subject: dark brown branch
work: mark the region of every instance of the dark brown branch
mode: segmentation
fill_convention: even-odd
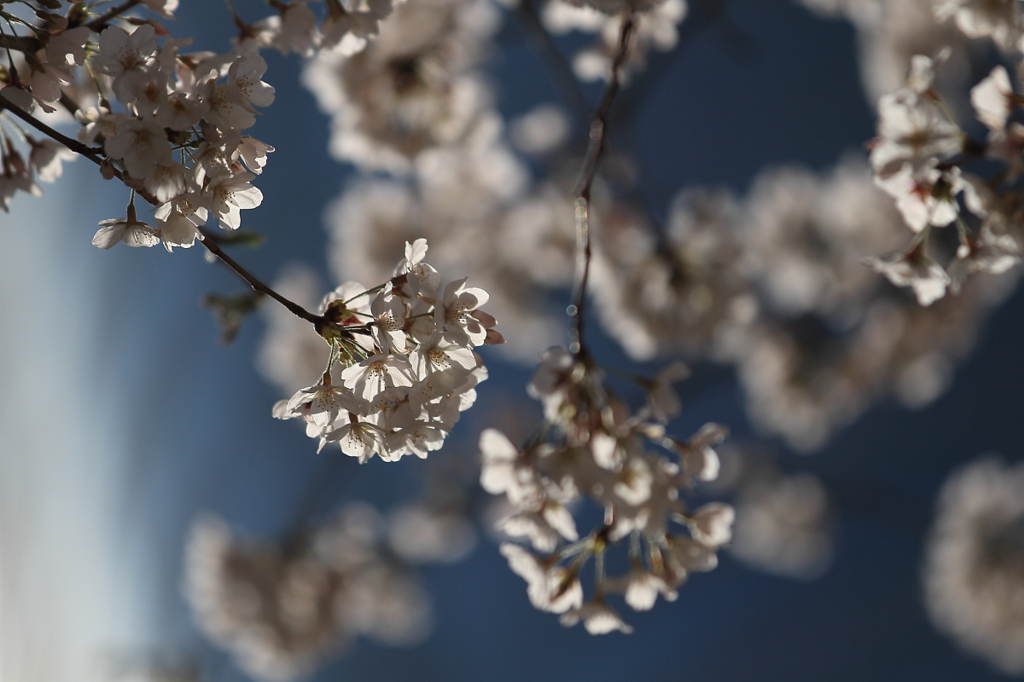
[[[599,105],[591,118],[588,146],[574,192],[575,198],[576,254],[572,303],[567,309],[570,320],[569,341],[569,350],[577,355],[583,353],[584,308],[591,256],[590,225],[589,215],[591,191],[599,160],[605,147],[607,128],[611,106],[620,88],[620,75],[627,56],[635,24],[633,10],[625,10],[617,48],[611,66],[610,80]]]
[[[105,167],[109,173],[130,188],[135,190],[137,194],[149,203],[155,206],[161,203],[150,193],[143,188],[140,183],[133,183],[119,170],[109,163],[102,148],[92,148],[62,134],[36,119],[1,95],[0,96],[0,110],[7,110],[40,132],[60,143],[72,151],[89,160],[101,167]]]
[[[103,149],[92,148],[62,134],[39,121],[0,94],[0,110],[6,110],[36,129],[78,154],[100,166],[106,165],[112,175],[131,188],[141,197],[154,206],[161,204],[152,194],[141,188],[133,187],[123,173],[110,165],[102,155]],[[316,325],[318,330],[325,322],[325,318],[311,313],[299,305],[286,298],[256,278],[224,252],[211,236],[202,231],[202,243],[212,253],[233,270],[256,291],[271,297],[297,316]]]
[[[141,0],[125,0],[127,1],[112,8],[103,14],[87,22],[83,25],[95,31],[99,31],[106,26],[107,23],[116,18],[123,13],[141,3]]]
[[[214,238],[205,231],[201,231],[203,245],[250,285],[254,291],[267,295],[277,301],[295,315],[318,326],[325,322],[325,317],[311,313],[301,306],[284,297],[252,275],[223,251]]]
[[[0,49],[32,53],[37,52],[43,46],[41,41],[37,38],[26,36],[0,34]]]
[[[60,143],[69,149],[97,163],[102,161],[103,148],[90,147],[72,138],[66,136],[38,120],[8,100],[0,94],[0,110],[6,110],[38,131]]]
[[[0,49],[17,51],[27,53],[35,53],[43,47],[43,42],[37,38],[28,36],[9,35],[3,34],[0,38]],[[141,0],[126,0],[126,2],[112,8],[103,14],[81,25],[85,26],[95,31],[100,31],[111,21],[130,9],[141,3]],[[74,21],[68,27],[75,28]]]

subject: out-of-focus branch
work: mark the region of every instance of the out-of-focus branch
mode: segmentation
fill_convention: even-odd
[[[535,0],[521,0],[514,14],[533,50],[544,63],[557,89],[568,106],[572,108],[581,120],[590,114],[590,106],[583,94],[569,64],[564,57],[540,20]]]
[[[688,0],[688,12],[679,28],[678,41],[670,53],[656,55],[652,51],[646,70],[633,83],[616,108],[619,121],[630,121],[646,104],[652,95],[657,92],[671,72],[675,62],[681,58],[698,38],[717,28],[720,38],[736,57],[749,59],[756,55],[757,49],[751,38],[744,33],[729,16],[728,7],[731,0]]]
[[[620,88],[620,73],[626,59],[635,25],[634,11],[627,9],[624,13],[618,44],[611,66],[612,71],[608,85],[600,102],[591,119],[588,146],[575,188],[576,255],[572,304],[566,309],[570,319],[569,350],[576,354],[583,353],[584,309],[591,253],[589,214],[591,191],[599,160],[604,150],[611,106]]]
[[[106,26],[106,24],[130,9],[141,3],[141,0],[126,0],[126,1],[112,8],[103,14],[87,22],[83,25],[95,31],[99,31]]]

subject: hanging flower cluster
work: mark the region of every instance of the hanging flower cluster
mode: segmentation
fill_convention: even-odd
[[[127,184],[152,196],[156,202],[156,228],[138,221],[130,209],[127,221],[104,221],[92,243],[105,250],[120,242],[135,246],[191,247],[200,235],[199,228],[214,216],[223,229],[235,230],[240,226],[240,210],[258,207],[263,194],[249,182],[264,168],[271,146],[240,133],[256,123],[256,107],[272,104],[275,89],[261,80],[267,64],[256,52],[222,55],[178,55],[180,41],[168,40],[158,48],[154,27],[146,23],[130,34],[116,26],[107,27],[99,36],[97,52],[91,58],[92,68],[108,77],[110,91],[125,108],[119,113],[102,106],[79,112],[81,142],[88,144],[102,142],[108,161],[123,174]]]
[[[184,591],[201,628],[214,641],[232,653],[240,666],[255,679],[279,682],[307,675],[357,636],[367,636],[390,645],[409,645],[420,641],[429,633],[431,622],[430,600],[420,585],[415,567],[388,546],[386,521],[371,507],[362,503],[349,503],[328,521],[284,539],[241,540],[219,517],[204,517],[194,523],[187,540]]]
[[[958,293],[968,278],[978,272],[1001,274],[1020,262],[1024,247],[1020,216],[1024,201],[1020,185],[1023,170],[1024,126],[1013,119],[1024,101],[1017,95],[1009,72],[1001,64],[970,90],[970,103],[986,132],[986,141],[973,140],[954,118],[950,108],[933,86],[937,69],[949,56],[947,49],[936,58],[915,55],[906,84],[880,99],[878,133],[871,156],[876,183],[896,200],[896,206],[915,235],[908,250],[867,260],[868,264],[898,286],[911,287],[921,305],[929,305],[949,292]],[[956,254],[943,265],[937,247],[928,245],[933,229],[956,225],[957,239]],[[983,159],[998,165],[986,178],[963,170]],[[1002,44],[998,36],[1011,30],[1007,20],[992,17],[992,29],[987,33]],[[958,27],[968,19],[981,10],[962,7],[956,10]],[[1011,49],[1013,59],[1020,61],[1022,55],[1018,48]],[[976,27],[979,21],[976,17],[967,23]]]
[[[428,452],[440,449],[448,432],[475,400],[475,385],[487,378],[487,371],[473,347],[502,341],[494,318],[479,308],[489,300],[485,290],[466,286],[465,277],[442,286],[438,272],[423,260],[428,249],[425,238],[406,244],[405,258],[400,261],[391,280],[371,290],[349,281],[324,298],[321,308],[325,322],[317,331],[331,344],[331,357],[319,383],[303,389],[274,406],[274,416],[283,419],[300,418],[305,421],[307,435],[320,440],[320,447],[337,442],[344,453],[366,463],[375,453],[386,461],[395,461],[409,453],[425,459]]]
[[[515,513],[499,522],[498,528],[509,536],[526,538],[540,557],[519,544],[505,543],[500,548],[513,570],[527,581],[531,603],[540,610],[563,614],[560,621],[568,627],[582,621],[590,634],[632,630],[604,600],[607,592],[623,593],[627,604],[635,610],[650,610],[659,594],[669,601],[676,599],[676,589],[691,572],[709,571],[717,565],[716,551],[730,541],[734,510],[729,505],[713,502],[691,511],[679,492],[692,490],[697,482],[716,479],[720,463],[713,447],[726,436],[723,427],[709,423],[687,442],[666,435],[664,424],[679,413],[680,404],[671,384],[689,373],[683,364],[672,364],[651,380],[637,379],[647,390],[647,404],[635,413],[609,390],[603,370],[589,359],[556,347],[546,352],[527,390],[544,405],[544,419],[531,439],[520,449],[495,428],[483,431],[480,441],[483,462],[480,483],[490,494],[504,494]],[[585,497],[604,510],[604,523],[581,540],[570,507]],[[631,571],[622,577],[608,577],[605,572],[605,554],[611,546],[628,538]],[[580,573],[591,558],[596,561],[594,594],[585,602]],[[652,444],[662,452],[647,449]]]
[[[976,459],[949,475],[939,495],[934,523],[928,540],[922,574],[928,611],[934,625],[965,649],[983,658],[1009,675],[1020,675],[1024,670],[1024,551],[1024,464],[1009,465],[997,457],[987,456]]]

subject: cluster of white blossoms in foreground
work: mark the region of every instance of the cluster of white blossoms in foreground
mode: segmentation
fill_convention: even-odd
[[[185,592],[202,630],[215,642],[232,652],[239,664],[252,677],[270,682],[288,681],[308,674],[357,636],[364,635],[389,645],[409,645],[421,641],[430,632],[431,606],[410,561],[399,552],[401,546],[388,541],[400,524],[386,522],[368,505],[352,503],[345,507],[326,523],[279,540],[241,540],[221,521],[211,517],[194,523],[186,549]]]
[[[274,406],[273,415],[280,419],[302,418],[308,436],[319,440],[319,448],[336,442],[344,453],[366,463],[375,453],[386,461],[395,461],[410,453],[425,458],[429,452],[439,449],[462,412],[475,402],[475,386],[487,378],[486,368],[472,348],[488,343],[502,343],[494,318],[480,308],[489,298],[484,290],[467,286],[465,277],[442,285],[438,272],[424,260],[427,250],[426,239],[406,244],[405,258],[398,263],[392,279],[370,290],[355,282],[344,283],[324,298],[320,307],[325,321],[318,330],[331,346],[331,356],[318,384],[304,388]]]
[[[9,64],[1,80],[0,96],[24,112],[68,110],[80,125],[77,137],[108,179],[116,176],[155,206],[154,225],[138,220],[133,197],[126,218],[102,221],[92,243],[105,250],[121,242],[133,246],[191,247],[207,221],[216,218],[222,228],[232,230],[240,226],[240,210],[258,207],[264,197],[251,183],[262,171],[274,147],[241,133],[256,123],[256,108],[272,104],[275,90],[261,79],[267,67],[258,50],[266,46],[311,57],[317,49],[352,54],[379,32],[379,22],[392,12],[393,0],[354,3],[326,0],[320,18],[305,0],[274,4],[277,14],[250,24],[235,16],[240,32],[233,51],[228,54],[179,52],[192,41],[173,39],[157,21],[119,16],[136,3],[128,3],[101,18],[83,3],[70,3],[64,16],[60,0],[42,3],[45,7],[19,0],[39,22],[16,46],[17,56],[7,53]],[[0,177],[0,208],[6,208],[16,191],[40,194],[36,180],[53,181],[61,172],[61,161],[73,156],[59,140],[40,141],[9,119],[4,122],[17,127],[15,136],[0,130],[3,165]],[[178,0],[146,0],[142,5],[172,19]],[[11,139],[27,142],[28,154],[20,152]]]
[[[636,378],[647,392],[647,403],[635,414],[611,392],[602,369],[586,357],[555,347],[546,352],[527,390],[544,405],[544,420],[521,448],[496,429],[486,429],[479,440],[482,457],[481,485],[491,494],[504,495],[514,511],[497,525],[506,535],[525,538],[540,555],[519,544],[505,543],[500,547],[512,570],[527,581],[530,601],[537,609],[561,614],[560,622],[569,627],[581,621],[591,634],[632,630],[605,600],[608,593],[621,593],[629,606],[638,611],[652,608],[659,595],[671,602],[690,573],[712,570],[717,564],[716,551],[730,541],[733,507],[714,501],[691,511],[679,492],[692,490],[698,481],[710,481],[718,476],[719,460],[713,447],[726,436],[722,427],[709,423],[687,442],[666,435],[664,425],[681,410],[672,385],[689,373],[682,364],[671,364],[651,380]],[[604,511],[604,523],[581,539],[571,508],[584,497]],[[620,541],[627,541],[630,570],[623,576],[606,575],[606,553]],[[582,571],[590,559],[594,559],[594,592],[585,602]]]
[[[124,22],[124,26],[108,25],[96,33],[88,23],[69,27],[69,21],[88,18],[72,8],[67,17],[47,13],[47,31],[37,31],[45,46],[36,56],[26,52],[20,65],[11,60],[8,83],[0,92],[6,100],[28,113],[38,107],[53,113],[57,104],[75,113],[79,126],[78,137],[95,159],[102,159],[101,170],[106,178],[117,176],[155,205],[155,227],[139,220],[131,207],[126,218],[103,221],[92,242],[104,250],[122,242],[132,246],[151,246],[162,242],[167,248],[191,246],[200,235],[199,228],[214,217],[225,230],[240,226],[240,210],[259,206],[263,194],[250,183],[262,170],[273,147],[241,133],[256,122],[256,109],[273,103],[275,89],[261,80],[267,65],[254,49],[225,54],[179,52],[191,41],[157,37],[166,31],[154,22]],[[5,162],[6,186],[35,191],[32,173],[45,180],[58,175],[60,155],[28,138],[33,151],[29,164],[21,164],[20,180],[15,178],[16,151]],[[145,4],[167,15],[177,6],[175,2]],[[97,103],[82,109],[67,93]],[[89,70],[91,83],[80,82],[79,67]]]
[[[921,305],[929,305],[949,293],[959,292],[968,278],[978,272],[1001,274],[1020,262],[1024,249],[1020,211],[1024,203],[1019,186],[1024,164],[1024,126],[1017,120],[1023,99],[1017,93],[1024,46],[1019,3],[1015,2],[985,3],[946,1],[934,3],[936,20],[952,18],[968,38],[992,38],[1005,61],[1017,65],[1018,79],[1001,63],[970,90],[969,101],[978,122],[961,127],[953,113],[957,103],[949,104],[935,86],[936,75],[950,55],[950,49],[939,50],[936,57],[914,56],[905,84],[880,99],[878,133],[870,156],[877,184],[894,198],[898,209],[914,236],[908,249],[885,256],[869,259],[868,263],[895,284],[912,288]],[[933,242],[955,243],[955,256],[944,256]],[[956,231],[956,239],[935,233],[940,227]],[[985,140],[976,140],[969,134],[972,129],[984,130]]]
[[[977,460],[950,476],[941,492],[935,523],[928,543],[923,574],[928,610],[936,626],[953,637],[961,646],[983,657],[1006,673],[1017,675],[1024,673],[1024,464],[1009,466],[993,456]]]
[[[972,345],[976,327],[1013,281],[998,285],[986,277],[968,277],[979,261],[989,273],[1008,266],[1014,259],[978,260],[981,232],[973,234],[975,251],[958,259],[955,229],[928,241],[929,252],[946,251],[961,292],[925,310],[864,265],[864,260],[905,246],[904,215],[872,181],[868,165],[847,158],[821,176],[799,168],[768,169],[759,174],[748,197],[736,197],[727,190],[687,188],[679,192],[663,225],[627,197],[640,189],[630,184],[629,159],[618,158],[619,167],[595,183],[591,218],[595,235],[590,285],[597,315],[609,333],[636,359],[681,353],[735,364],[748,397],[748,410],[755,423],[805,451],[820,447],[835,429],[853,420],[880,396],[893,392],[907,405],[922,406],[945,391],[955,363]],[[368,172],[385,170],[404,179],[364,179],[346,189],[329,213],[330,263],[337,277],[371,281],[388,275],[396,246],[421,235],[429,238],[437,267],[459,266],[491,294],[490,308],[504,320],[508,354],[524,360],[557,340],[558,320],[543,303],[550,288],[568,285],[574,246],[574,224],[568,184],[557,172],[531,186],[528,167],[505,139],[481,65],[496,28],[494,7],[478,0],[435,0],[430,21],[425,20],[427,5],[404,3],[381,27],[380,38],[354,58],[332,52],[310,62],[304,78],[333,120],[332,151]],[[955,49],[944,71],[962,61],[967,38],[952,22],[934,23],[930,0],[880,1],[871,3],[819,2],[814,6],[851,15],[862,34],[869,91],[903,80],[913,51],[949,43]],[[540,17],[552,34],[585,29],[616,37],[622,16],[598,12],[624,4],[548,2]],[[678,6],[664,1],[638,14],[635,41],[645,36],[645,26],[674,34],[676,21],[658,17]],[[564,163],[577,168],[562,137],[538,153],[519,147],[552,170]],[[886,259],[870,260],[901,284],[906,282]],[[931,279],[920,282],[926,295],[936,291]],[[628,54],[641,55],[647,47],[634,44]],[[518,123],[513,123],[511,139],[519,143]],[[901,251],[895,268],[906,268]]]
[[[128,186],[147,193],[156,201],[155,228],[138,220],[131,209],[126,220],[104,220],[92,243],[106,250],[120,242],[133,246],[191,247],[200,235],[199,228],[214,217],[223,229],[234,230],[240,226],[241,210],[254,208],[262,202],[262,192],[250,183],[263,170],[272,147],[240,132],[256,123],[256,107],[272,104],[275,90],[261,80],[267,64],[254,50],[238,54],[179,54],[180,41],[168,39],[158,47],[154,26],[145,23],[130,33],[117,26],[108,27],[99,35],[97,50],[90,59],[91,68],[105,76],[105,90],[124,106],[121,112],[102,105],[79,111],[80,139],[84,144],[102,143],[109,164],[121,172]]]

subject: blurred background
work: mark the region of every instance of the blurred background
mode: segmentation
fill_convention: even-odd
[[[752,423],[735,363],[696,362],[694,378],[679,385],[685,408],[670,430],[687,438],[708,420],[727,424],[732,434],[722,449],[723,482],[702,494],[739,505],[736,552],[723,551],[716,571],[692,576],[675,601],[638,614],[617,607],[636,631],[595,637],[530,607],[523,580],[509,570],[488,527],[497,511],[476,484],[479,431],[494,424],[522,436],[541,414],[523,390],[537,361],[482,348],[491,377],[442,450],[429,458],[359,464],[329,447],[320,454],[294,423],[271,419],[271,406],[286,394],[255,370],[268,317],[252,315],[231,345],[221,344],[216,318],[200,304],[209,293],[244,293],[233,273],[204,260],[202,250],[98,249],[88,244],[98,221],[122,215],[126,194],[79,161],[40,199],[20,195],[3,221],[0,267],[0,681],[87,679],[199,679],[226,682],[251,679],[232,656],[202,635],[184,593],[185,547],[198,519],[220,518],[233,535],[256,542],[286,535],[298,519],[321,521],[356,501],[372,504],[383,517],[415,500],[438,500],[473,515],[473,545],[463,532],[459,560],[421,566],[416,579],[428,597],[430,627],[396,648],[383,637],[356,637],[309,674],[308,679],[545,680],[594,678],[820,680],[1004,680],[999,668],[937,629],[930,619],[921,576],[939,492],[948,475],[986,452],[1020,461],[1024,369],[1019,360],[1024,300],[1011,290],[993,311],[953,318],[946,325],[977,341],[920,400],[883,395],[839,418],[810,449],[790,430]],[[654,52],[623,93],[610,157],[629,156],[628,170],[654,223],[668,221],[677,192],[695,186],[725,187],[737,197],[750,196],[766,169],[789,165],[825,177],[850,154],[862,156],[875,131],[873,100],[899,83],[904,65],[879,66],[882,39],[856,11],[786,2],[691,2],[674,48]],[[267,51],[267,80],[278,92],[250,134],[277,147],[258,183],[265,202],[244,215],[243,227],[265,235],[259,249],[236,249],[236,258],[267,282],[301,264],[322,279],[314,300],[342,277],[329,253],[329,207],[353,176],[352,167],[328,154],[329,119],[301,82],[302,60]],[[503,8],[483,67],[501,114],[510,120],[562,97],[511,10]],[[184,1],[170,27],[176,37],[193,36],[193,49],[227,51],[232,17],[221,3]],[[615,333],[593,324],[593,352],[603,364],[652,374],[666,359],[639,361],[622,350]],[[539,301],[556,325],[569,293],[554,286]],[[986,74],[993,57],[974,51],[959,66],[966,79]],[[794,535],[772,541],[771,513],[796,518]],[[556,41],[567,56],[593,39],[572,31]],[[237,0],[239,14],[257,20],[265,6]],[[581,93],[595,103],[603,85],[588,82]],[[516,326],[492,309],[510,340]],[[891,37],[893,55],[912,47]]]

